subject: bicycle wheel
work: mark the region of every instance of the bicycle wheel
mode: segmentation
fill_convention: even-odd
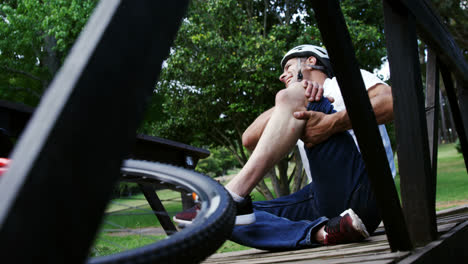
[[[191,194],[193,191],[197,194],[201,204],[201,208],[192,224],[177,232],[162,239],[156,238],[150,244],[111,255],[90,258],[88,263],[198,263],[214,252],[215,252],[230,235],[234,224],[235,210],[231,197],[221,185],[207,176],[182,168],[160,163],[134,160],[126,160],[121,170],[123,175],[122,179],[129,182],[136,182],[143,186],[154,186],[158,191],[173,190]],[[167,214],[164,212],[157,212],[149,211],[156,214]],[[161,190],[163,186],[166,190]],[[121,227],[118,223],[116,226]]]

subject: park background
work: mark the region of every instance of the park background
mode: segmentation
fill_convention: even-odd
[[[170,139],[210,150],[212,156],[198,163],[197,170],[223,182],[238,171],[247,160],[250,154],[241,144],[241,133],[258,115],[272,106],[276,92],[283,88],[278,78],[282,70],[279,64],[282,55],[293,46],[305,43],[323,45],[309,1],[289,0],[272,1],[194,0],[191,4],[167,59],[163,64],[160,78],[149,101],[146,118],[138,132]],[[0,99],[36,106],[67,55],[98,1],[94,0],[53,0],[49,1],[29,0],[3,0],[0,5]],[[375,73],[391,85],[386,68],[386,53],[381,1],[369,0],[342,0],[341,5],[353,42],[361,68]],[[461,155],[457,150],[457,138],[443,86],[441,82],[440,144],[438,169],[437,198],[438,209],[468,203],[468,179]],[[270,199],[296,191],[307,183],[296,149],[277,165],[258,186],[254,195],[256,200]],[[468,1],[450,1],[436,0],[432,2],[467,58],[468,54]],[[138,197],[136,186],[122,182],[114,191],[114,198]],[[424,42],[419,41],[420,61],[424,81],[427,48]],[[151,223],[132,217],[126,225],[142,228]],[[392,123],[388,127],[394,151],[398,148]],[[112,247],[103,245],[103,252]],[[399,179],[397,174],[396,185],[399,190]]]

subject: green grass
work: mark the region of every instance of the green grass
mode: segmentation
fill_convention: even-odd
[[[136,248],[141,247],[165,238],[167,236],[161,235],[162,236],[140,235],[114,236],[108,235],[104,233],[100,233],[96,239],[94,247],[92,247],[91,253],[91,257],[104,256],[117,253],[122,251]]]
[[[450,207],[454,207],[450,203],[459,201],[468,203],[468,177],[464,161],[462,154],[457,152],[455,148],[455,144],[445,144],[439,146],[438,150],[437,171],[436,202],[437,203],[436,210],[441,210]],[[395,178],[395,182],[398,193],[400,197],[400,178],[398,173]],[[398,167],[397,161],[396,166]]]
[[[449,144],[445,145],[440,145],[438,153],[438,159],[436,199],[437,202],[442,202],[466,200],[468,199],[468,177],[467,172],[462,154],[457,152],[454,144]]]
[[[152,210],[145,200],[143,195],[138,195],[127,200],[126,198],[112,200],[117,203],[111,203],[106,211],[109,213],[105,216],[104,221],[101,227],[103,229],[116,229],[120,226],[127,228],[159,227],[161,226],[159,222],[153,213]],[[165,201],[164,205],[169,215],[173,215],[181,210],[180,193],[168,190],[157,191],[158,196],[162,201],[175,199],[172,201]],[[130,209],[123,210],[123,204],[133,207],[139,207]],[[137,199],[141,197],[143,200]]]

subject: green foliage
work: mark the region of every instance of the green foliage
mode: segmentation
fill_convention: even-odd
[[[217,147],[219,148],[214,148],[210,149],[211,154],[208,158],[200,160],[197,166],[196,170],[207,175],[211,177],[216,177],[226,175],[228,169],[231,169],[239,165],[238,161],[235,158],[233,154],[226,149],[221,147]]]
[[[3,1],[0,5],[0,99],[20,102],[31,105],[36,105],[45,89],[61,65],[64,59],[87,20],[97,1],[93,0],[50,0],[46,1],[36,0],[24,0],[20,1]]]

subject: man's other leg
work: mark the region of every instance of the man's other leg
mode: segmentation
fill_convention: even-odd
[[[320,216],[315,208],[314,197],[311,190],[311,183],[299,191],[293,194],[268,201],[253,202],[254,210],[257,221],[253,224],[235,227],[232,233],[231,240],[240,244],[260,249],[275,250],[296,249],[320,244],[314,242],[314,237],[312,236],[328,219]]]
[[[298,120],[293,117],[293,112],[306,110],[305,103],[304,89],[301,83],[297,83],[277,93],[275,104],[275,108],[270,119],[267,124],[260,139],[246,164],[241,170],[226,186],[227,189],[242,197],[247,196],[270,169],[293,148],[301,135],[305,124],[305,120]]]
[[[368,178],[364,162],[352,136],[347,132],[343,132],[334,135],[326,141],[311,148],[306,149],[314,185],[312,190],[315,197],[316,206],[319,211],[320,215],[330,218],[338,216],[346,209],[351,208],[361,219],[364,223],[368,231],[372,233],[380,222],[380,217],[374,196]],[[319,111],[329,114],[334,112],[333,108],[325,97],[322,101],[309,104],[308,110]]]

